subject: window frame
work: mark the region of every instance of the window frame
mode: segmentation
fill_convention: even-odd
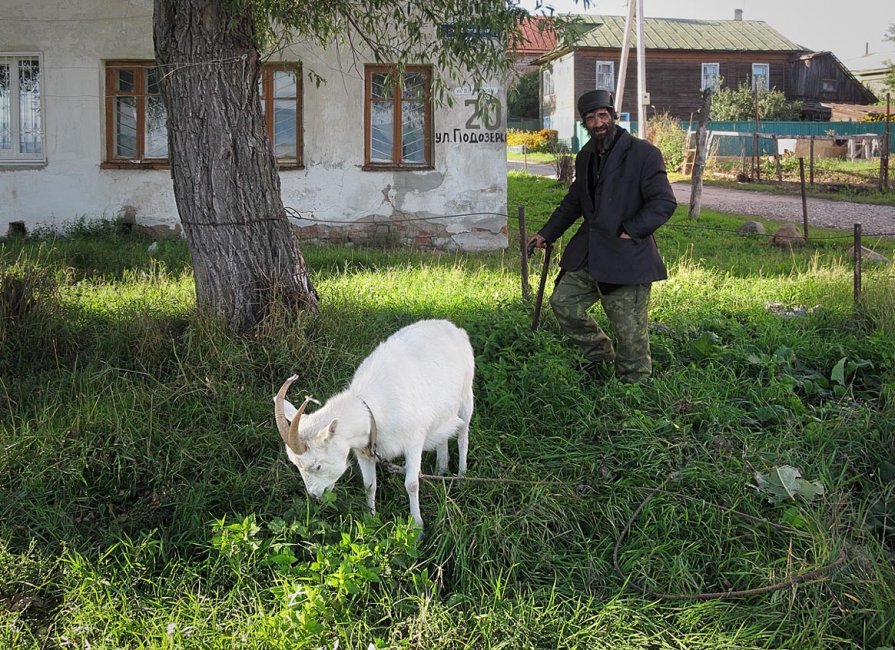
[[[294,99],[296,120],[295,126],[296,144],[296,158],[292,160],[285,158],[276,158],[278,169],[304,169],[303,144],[303,97],[304,93],[302,67],[299,63],[280,62],[276,63],[263,64],[261,71],[261,81],[262,105],[272,107],[263,113],[266,132],[276,155],[275,130],[274,118],[275,114],[274,105],[275,100],[285,98],[278,98],[274,96],[274,76],[277,71],[290,71],[294,73],[296,81],[296,96],[285,99]]]
[[[157,67],[153,60],[109,60],[104,62],[105,74],[105,93],[104,102],[105,126],[104,133],[105,137],[104,158],[100,168],[109,169],[170,169],[170,157],[158,158],[144,156],[144,147],[146,111],[144,99],[147,95],[146,70]],[[296,159],[276,159],[278,170],[304,169],[303,144],[303,97],[302,68],[300,63],[281,62],[262,65],[259,86],[264,106],[272,108],[263,112],[264,129],[273,148],[274,144],[274,111],[273,82],[274,72],[278,70],[293,70],[296,77],[296,153]],[[137,129],[136,140],[138,157],[133,159],[115,157],[115,99],[120,96],[137,96]],[[135,70],[135,88],[133,92],[118,92],[116,84],[116,72],[124,68]]]
[[[595,81],[594,88],[598,90],[603,89],[615,93],[615,85],[616,83],[614,61],[606,60],[595,60]],[[609,69],[608,75],[610,80],[609,85],[604,87],[600,85],[601,73],[601,66]],[[606,75],[607,73],[603,71],[602,75]]]
[[[759,91],[770,91],[770,63],[751,63],[751,88],[754,92],[757,88],[757,80],[761,78],[765,80],[764,88],[758,88]],[[756,74],[756,68],[765,70],[764,74]]]
[[[47,161],[45,94],[43,87],[43,74],[45,70],[42,52],[27,51],[14,51],[6,52],[0,51],[0,62],[10,62],[9,123],[11,148],[7,150],[0,149],[0,166],[34,166],[45,165]],[[19,73],[21,62],[25,59],[36,60],[39,74],[38,79],[38,105],[40,153],[22,153],[21,148],[21,95],[19,87]]]
[[[433,140],[434,126],[432,96],[432,87],[433,69],[431,65],[408,65],[404,67],[404,73],[421,73],[425,76],[424,143],[423,163],[409,163],[401,161],[400,148],[402,141],[402,89],[398,77],[398,66],[393,64],[366,64],[364,76],[364,163],[362,167],[363,171],[410,171],[434,169],[433,158],[434,151]],[[372,77],[378,73],[384,73],[393,77],[391,81],[394,93],[392,101],[393,107],[392,160],[388,162],[371,161],[371,143],[372,133],[371,124],[373,99],[372,94]]]
[[[171,167],[168,154],[164,157],[150,157],[144,155],[146,114],[145,99],[152,94],[148,93],[147,70],[157,67],[153,61],[145,60],[110,60],[104,62],[105,80],[105,154],[101,168],[139,168],[162,169]],[[125,158],[117,156],[115,149],[116,142],[115,129],[116,124],[115,113],[116,101],[117,97],[135,97],[136,123],[135,145],[137,154],[136,158]],[[134,88],[132,92],[118,91],[117,86],[117,73],[122,70],[131,70],[134,74]]]
[[[700,90],[711,88],[713,92],[717,93],[720,89],[721,80],[720,71],[720,63],[716,62],[712,63],[704,62],[701,65],[702,74],[701,75],[701,85]],[[714,73],[707,72],[707,68],[714,68]],[[712,79],[711,84],[706,83],[708,79]]]
[[[555,84],[551,68],[545,67],[542,70],[542,77],[543,97],[553,97],[555,94]]]

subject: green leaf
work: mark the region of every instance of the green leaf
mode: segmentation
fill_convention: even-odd
[[[805,480],[799,479],[797,482],[797,488],[796,492],[807,501],[811,501],[818,496],[825,494],[825,487],[818,481],[809,482]]]
[[[789,466],[775,468],[773,475],[772,481],[775,480],[785,491],[790,498],[794,498],[798,490],[798,482],[797,480],[800,476],[800,471]]]
[[[801,514],[798,508],[794,506],[790,506],[782,515],[782,521],[786,524],[797,529],[805,529],[807,521],[805,519]]]
[[[831,380],[839,385],[844,386],[845,384],[845,366],[847,358],[843,356],[837,363],[834,367],[831,373]]]
[[[891,483],[895,482],[895,464],[887,461],[882,461],[879,468],[879,477],[883,483]]]
[[[690,348],[697,358],[703,358],[710,357],[718,353],[721,346],[721,338],[713,332],[703,332],[699,338],[690,343]]]
[[[825,489],[819,481],[810,482],[801,478],[799,469],[787,465],[774,468],[767,476],[756,472],[755,477],[756,488],[765,495],[770,503],[777,504],[787,500],[795,500],[798,495],[809,501],[825,493]]]

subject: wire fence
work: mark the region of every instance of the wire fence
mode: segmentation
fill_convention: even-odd
[[[519,224],[524,217],[503,212],[492,212],[488,211],[414,217],[387,218],[380,221],[364,221],[363,218],[354,220],[340,220],[318,219],[303,214],[291,207],[285,207],[286,215],[294,221],[302,221],[309,225],[358,225],[374,223],[379,225],[383,225],[418,222],[433,222],[479,216],[493,216],[506,218],[509,223]],[[666,223],[661,227],[664,229],[699,230],[734,234],[740,237],[752,237],[765,239],[769,236],[765,233],[752,233],[734,229],[695,223]],[[809,241],[852,240],[854,235],[844,230],[842,235],[811,235]],[[895,226],[892,232],[874,233],[873,237],[888,238],[895,238]]]

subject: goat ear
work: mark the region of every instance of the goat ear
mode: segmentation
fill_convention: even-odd
[[[317,442],[322,443],[328,442],[333,435],[336,431],[338,424],[338,419],[333,419],[328,426],[321,430],[317,435]]]

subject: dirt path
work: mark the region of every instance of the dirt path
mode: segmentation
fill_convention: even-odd
[[[723,212],[756,216],[774,220],[786,221],[801,225],[803,220],[801,196],[781,195],[758,191],[740,190],[719,187],[703,186],[701,208]],[[855,223],[861,223],[863,235],[895,235],[895,206],[887,206],[809,198],[806,201],[809,226],[852,230]],[[679,204],[689,206],[691,187],[689,183],[673,183],[672,187]]]
[[[721,187],[703,186],[701,208],[722,212],[755,216],[772,220],[791,222],[801,226],[803,222],[802,202],[800,196],[776,194],[760,191],[740,190]],[[866,235],[895,235],[895,206],[888,206],[810,198],[806,200],[809,227],[814,226],[852,231],[856,222],[862,224],[862,233]],[[529,163],[526,167],[522,162],[508,161],[508,169],[526,169],[531,173],[555,178],[555,173],[551,165]],[[679,182],[671,184],[680,205],[689,206],[691,189],[690,183]]]

